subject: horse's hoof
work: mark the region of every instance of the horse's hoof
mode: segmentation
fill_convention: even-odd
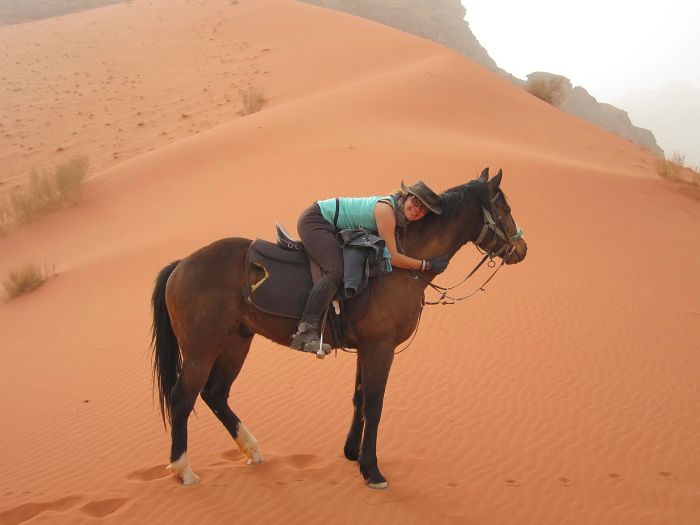
[[[184,486],[195,486],[199,484],[200,482],[200,478],[196,475],[193,473],[189,473],[191,474],[186,474],[182,476],[182,481]]]
[[[166,468],[170,473],[176,477],[181,479],[184,486],[194,486],[200,484],[200,478],[190,470],[189,471],[184,471],[178,468],[178,466],[172,464],[166,467]]]
[[[200,478],[194,473],[189,465],[186,452],[184,452],[177,461],[173,462],[165,468],[179,479],[180,478],[185,486],[193,486],[199,484]]]
[[[388,484],[387,480],[382,482],[374,483],[368,482],[367,485],[370,488],[377,490],[384,490],[388,488]]]
[[[247,464],[250,465],[263,463],[264,459],[263,455],[258,451],[257,451],[247,460]]]

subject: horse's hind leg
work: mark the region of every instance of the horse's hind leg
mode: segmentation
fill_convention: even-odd
[[[360,448],[364,426],[363,401],[362,376],[359,355],[357,361],[357,366],[355,384],[355,388],[353,398],[353,417],[348,435],[347,436],[344,450],[344,454],[347,459],[354,461],[359,459]]]
[[[189,416],[194,406],[196,399],[206,382],[213,364],[215,354],[210,354],[197,359],[187,356],[191,353],[184,348],[182,350],[183,358],[182,369],[171,394],[172,411],[171,416],[171,464],[167,467],[171,472],[182,479],[184,485],[194,485],[199,483],[199,479],[192,470],[187,459],[187,441],[188,437],[187,424]]]
[[[201,397],[235,440],[241,452],[249,458],[248,463],[261,463],[264,459],[258,447],[256,440],[231,409],[228,402],[231,385],[238,375],[249,350],[253,337],[245,332],[243,335],[237,334],[232,342],[231,348],[221,353],[213,367],[206,385],[201,393]]]

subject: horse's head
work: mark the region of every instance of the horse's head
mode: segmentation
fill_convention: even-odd
[[[478,179],[479,182],[485,183],[489,193],[491,210],[483,202],[482,209],[484,225],[479,236],[474,243],[492,257],[500,256],[508,264],[514,264],[522,261],[525,257],[527,250],[527,245],[523,237],[523,231],[517,225],[505,195],[500,186],[503,170],[499,170],[497,175],[489,180],[489,169],[487,166],[482,172]]]

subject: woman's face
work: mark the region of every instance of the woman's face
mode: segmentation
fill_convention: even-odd
[[[422,219],[429,211],[421,201],[413,195],[409,195],[404,201],[403,212],[406,218],[410,221],[416,221]]]

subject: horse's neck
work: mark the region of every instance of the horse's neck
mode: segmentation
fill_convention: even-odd
[[[480,201],[475,195],[469,192],[464,192],[464,197],[461,203],[452,211],[443,215],[431,215],[424,220],[409,226],[406,231],[405,248],[408,255],[418,258],[427,259],[447,254],[450,258],[466,243],[475,241],[483,224],[483,218]]]

